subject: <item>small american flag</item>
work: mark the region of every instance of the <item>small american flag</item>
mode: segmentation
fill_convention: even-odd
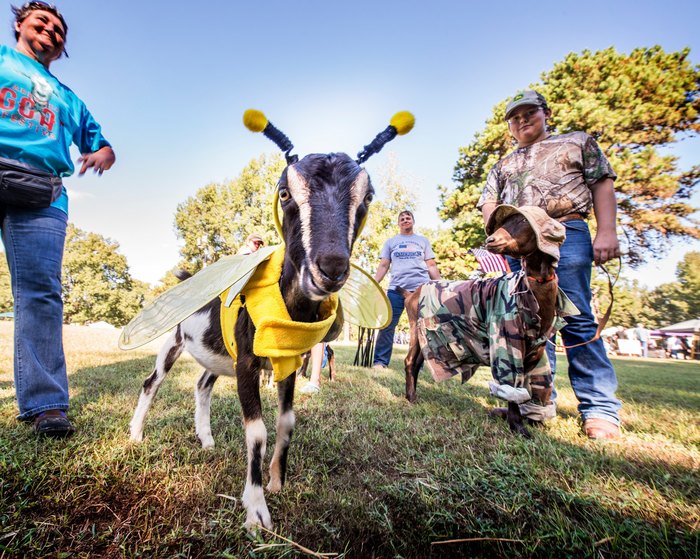
[[[507,261],[503,255],[495,254],[483,249],[471,249],[467,251],[474,255],[481,269],[484,273],[497,272],[503,272],[510,273],[510,269]]]

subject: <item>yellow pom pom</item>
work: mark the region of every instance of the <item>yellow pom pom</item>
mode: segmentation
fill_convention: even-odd
[[[243,123],[250,131],[255,132],[262,132],[266,128],[268,121],[265,115],[260,111],[253,109],[249,109],[245,111],[243,118]]]
[[[396,128],[398,135],[402,135],[406,134],[411,131],[415,123],[415,118],[412,113],[407,111],[403,111],[395,114],[392,118],[390,122],[391,126]]]

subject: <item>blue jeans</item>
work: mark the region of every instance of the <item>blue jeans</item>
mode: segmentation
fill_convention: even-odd
[[[388,367],[392,354],[395,330],[397,325],[404,310],[404,298],[396,290],[388,290],[387,295],[392,308],[392,319],[389,325],[385,328],[380,330],[375,347],[374,365],[383,365]]]
[[[560,332],[563,345],[568,346],[588,341],[595,336],[597,326],[590,305],[592,295],[590,286],[593,252],[591,238],[587,222],[580,220],[574,220],[563,223],[566,228],[566,239],[560,250],[560,259],[557,271],[559,286],[577,307],[581,314],[565,318],[567,325]],[[601,418],[619,425],[618,411],[622,405],[615,395],[617,387],[617,378],[613,367],[607,356],[602,338],[595,342],[566,350],[569,363],[569,377],[574,392],[579,402],[578,410],[584,420],[592,418]],[[547,352],[553,375],[556,371],[556,357],[554,345],[547,343]],[[520,262],[509,258],[512,271],[520,270]],[[556,398],[556,391],[551,397]]]
[[[2,228],[2,236],[10,272],[14,306],[14,381],[19,410],[18,419],[25,420],[43,411],[54,409],[67,410],[69,405],[67,373],[62,341],[63,309],[61,294],[61,277],[62,261],[68,216],[63,211],[52,207],[36,210],[0,206],[0,221]]]

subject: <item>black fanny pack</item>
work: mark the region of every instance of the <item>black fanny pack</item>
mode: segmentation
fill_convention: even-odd
[[[17,161],[0,157],[0,205],[9,205],[19,207],[37,209],[49,207],[62,193],[62,179],[50,173]]]

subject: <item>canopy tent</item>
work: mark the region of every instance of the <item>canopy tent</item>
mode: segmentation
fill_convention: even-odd
[[[673,334],[684,335],[689,338],[693,338],[690,341],[690,359],[700,359],[700,318],[696,318],[661,328],[658,330],[664,335],[669,335]]]
[[[700,333],[700,318],[696,318],[696,319],[684,321],[679,323],[659,328],[660,332],[671,333]]]

